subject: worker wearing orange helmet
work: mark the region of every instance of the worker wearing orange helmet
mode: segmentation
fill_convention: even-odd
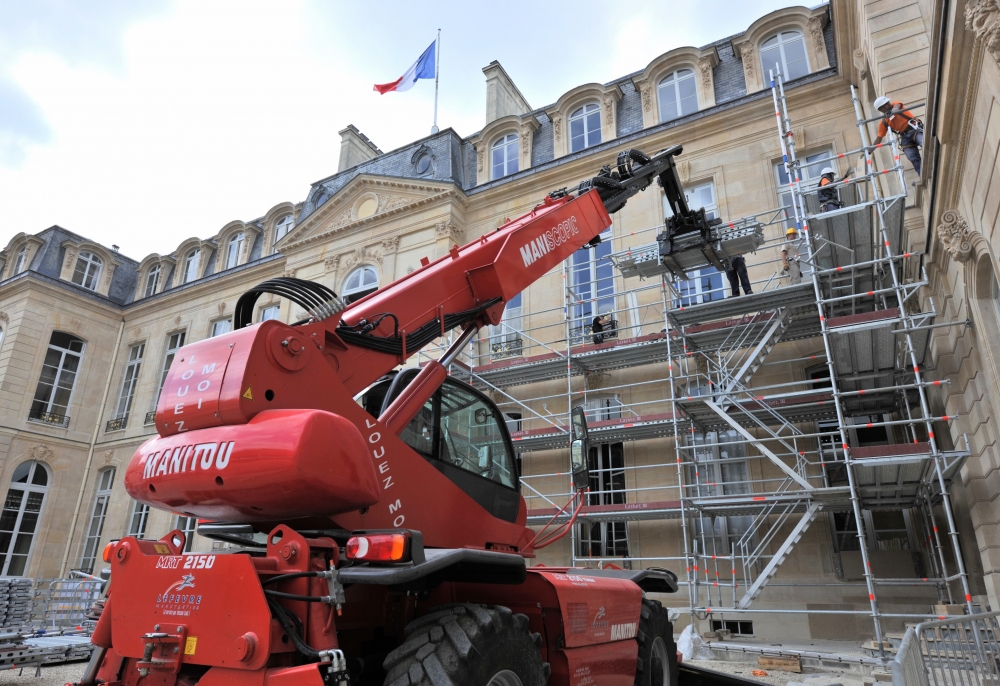
[[[910,111],[905,109],[903,103],[898,101],[890,101],[887,97],[881,96],[874,101],[874,107],[883,115],[878,127],[878,134],[873,143],[878,146],[891,128],[900,137],[900,144],[905,155],[909,159],[918,175],[921,173],[921,157],[920,150],[923,144],[923,125]]]

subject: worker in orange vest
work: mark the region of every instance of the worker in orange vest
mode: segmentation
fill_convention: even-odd
[[[818,198],[821,212],[826,212],[841,208],[845,205],[840,201],[838,189],[835,187],[844,181],[850,176],[850,171],[838,182],[834,182],[835,170],[831,167],[825,167],[821,172],[821,177],[818,185],[819,189],[818,194]]]
[[[880,144],[890,128],[899,136],[902,149],[905,155],[909,159],[918,175],[921,173],[921,159],[920,150],[923,144],[923,124],[908,110],[904,109],[903,103],[898,101],[890,101],[887,97],[881,96],[874,101],[874,106],[883,115],[878,127],[878,134],[873,143],[875,145]]]

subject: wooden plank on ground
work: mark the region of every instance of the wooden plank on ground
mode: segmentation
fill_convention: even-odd
[[[763,669],[770,669],[789,672],[802,673],[801,659],[797,656],[791,657],[758,656],[758,666]]]

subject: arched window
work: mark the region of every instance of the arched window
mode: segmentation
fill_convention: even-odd
[[[103,263],[100,257],[88,251],[81,251],[77,259],[76,264],[72,278],[72,282],[91,290],[96,290],[100,275]]]
[[[19,274],[27,267],[26,261],[28,246],[26,245],[21,247],[16,256],[11,275],[12,276]]]
[[[84,548],[79,567],[80,570],[86,573],[92,573],[96,559],[106,517],[115,472],[115,468],[111,467],[98,471],[95,494],[90,522],[87,530]]]
[[[509,134],[498,139],[492,146],[492,179],[498,179],[516,172],[519,170],[518,161],[518,134]]]
[[[292,228],[294,222],[292,213],[281,218],[275,225],[275,230],[274,241],[275,243],[285,236]]]
[[[67,413],[84,349],[84,341],[65,332],[54,331],[51,335],[43,366],[29,414],[29,419],[62,426],[68,423]]]
[[[152,267],[148,272],[143,293],[144,297],[149,297],[155,294],[157,289],[161,270],[160,264],[158,264]]]
[[[774,69],[776,64],[780,67],[784,81],[795,79],[809,74],[809,67],[806,54],[805,44],[802,33],[798,31],[791,30],[778,33],[761,44],[760,53],[762,68],[762,74],[767,75],[770,69]]]
[[[228,243],[226,262],[226,269],[230,269],[237,266],[244,247],[245,239],[245,233],[239,232],[231,237]]]
[[[189,252],[185,259],[184,268],[184,278],[183,283],[188,283],[196,280],[198,276],[199,258],[199,249],[195,248]]]
[[[41,462],[27,461],[18,466],[13,473],[0,518],[0,576],[20,576],[24,574],[42,509],[43,502],[49,485],[49,476],[47,468]]]
[[[378,289],[378,275],[374,268],[366,265],[355,269],[346,279],[341,296],[350,304],[373,292]]]
[[[680,69],[668,75],[659,82],[658,89],[658,98],[660,117],[661,122],[669,121],[694,112],[698,110],[696,86],[694,71],[690,69]]]
[[[601,116],[599,104],[593,103],[576,109],[570,116],[569,122],[570,134],[570,152],[575,152],[601,143]]]

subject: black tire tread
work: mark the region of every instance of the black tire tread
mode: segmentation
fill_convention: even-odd
[[[634,686],[651,686],[651,675],[647,673],[653,644],[657,634],[663,639],[669,661],[670,683],[663,686],[677,686],[679,678],[679,667],[676,661],[676,646],[673,636],[673,627],[667,611],[659,601],[643,598],[636,638],[639,648]]]

